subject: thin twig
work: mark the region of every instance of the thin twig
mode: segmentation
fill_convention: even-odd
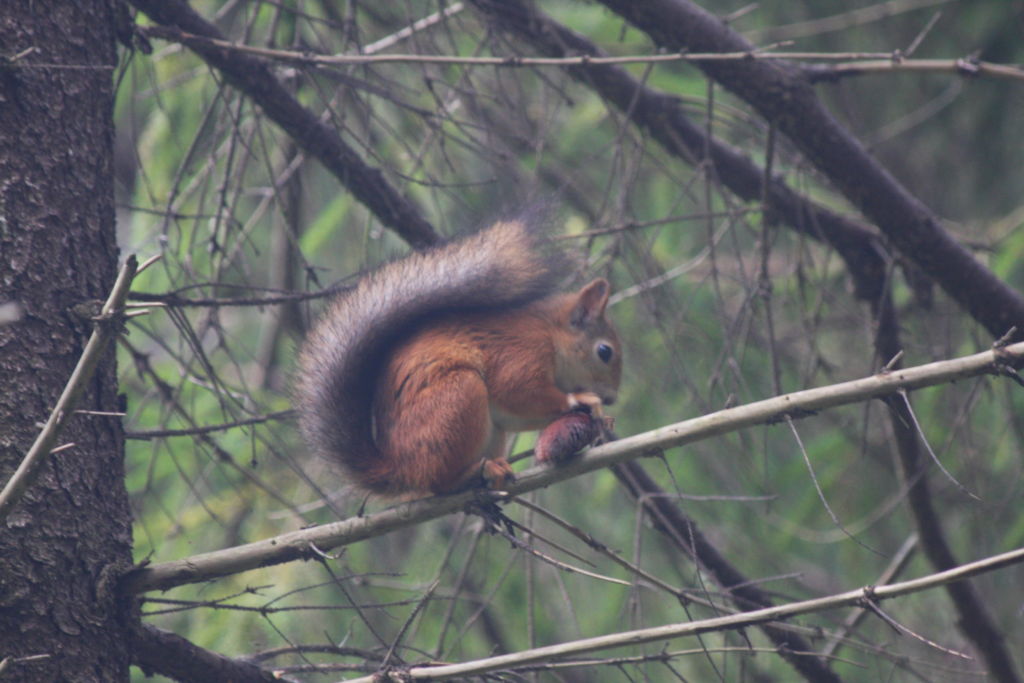
[[[836,14],[781,26],[772,26],[742,32],[748,40],[756,42],[767,40],[789,40],[821,35],[826,33],[847,30],[873,22],[889,19],[899,14],[950,2],[955,0],[889,0],[889,1],[854,9]]]
[[[929,442],[923,430],[909,401],[909,398],[905,390],[901,390],[896,394],[903,403],[912,422],[913,426],[930,457],[947,479],[953,483],[961,492],[977,501],[981,500],[978,496],[974,494],[962,484],[947,470],[931,447]],[[894,396],[893,400],[897,400]]]
[[[914,39],[904,52],[904,56],[909,58],[920,46],[924,40],[934,27],[942,15],[942,11],[936,11],[932,16],[925,26]]]
[[[398,633],[392,641],[388,650],[380,665],[381,670],[387,668],[391,660],[409,628],[431,599],[441,580],[435,580],[426,590],[422,596],[417,602],[416,606],[400,628]]]
[[[364,46],[361,50],[362,54],[374,54],[387,49],[421,31],[443,22],[450,17],[464,10],[464,3],[456,2],[440,11],[436,12],[416,21],[402,29],[385,37]]]
[[[667,592],[680,600],[689,600],[691,597],[687,592],[668,583],[638,566],[626,560],[602,543],[598,541],[590,534],[580,529],[540,506],[521,498],[514,498],[514,502],[543,516],[567,531],[585,543],[594,550],[614,562],[639,578]]]
[[[904,626],[898,622],[892,617],[882,610],[875,600],[870,598],[865,600],[868,609],[901,635],[906,634],[946,654],[968,660],[973,660],[974,658],[967,654],[944,647]],[[865,589],[865,593],[870,592]]]
[[[125,431],[125,439],[146,440],[157,438],[188,436],[192,436],[226,430],[248,425],[259,424],[275,420],[291,419],[295,414],[295,410],[286,410],[269,413],[265,415],[231,422],[192,428],[137,431]]]
[[[176,292],[161,293],[133,292],[129,298],[135,301],[144,302],[139,305],[158,305],[171,308],[180,307],[264,306],[275,304],[284,304],[300,302],[321,298],[326,298],[345,290],[349,285],[335,285],[320,290],[308,292],[283,293],[262,297],[248,297],[226,298],[211,297],[193,298],[184,297]],[[231,285],[217,284],[216,287],[228,287]]]
[[[820,501],[837,528],[851,540],[867,550],[878,555],[882,555],[879,551],[867,545],[846,529],[837,516],[828,502],[819,482],[808,454],[793,420],[790,416],[786,416],[785,420],[791,431],[796,441]]]

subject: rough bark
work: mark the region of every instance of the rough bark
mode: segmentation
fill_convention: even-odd
[[[113,123],[114,9],[109,0],[0,2],[0,42],[5,56],[21,55],[0,73],[0,300],[17,302],[24,314],[19,321],[0,327],[0,475],[5,482],[17,466],[58,397],[81,352],[91,328],[71,311],[85,302],[105,298],[113,282],[117,263],[112,178]],[[123,437],[118,419],[80,415],[71,418],[61,440],[75,445],[51,456],[42,475],[0,526],[0,658],[8,658],[4,681],[127,681],[130,661],[125,630],[132,619],[131,602],[119,600],[110,588],[118,571],[131,562],[131,516],[124,484]],[[119,410],[113,349],[107,351],[78,406],[86,410]]]

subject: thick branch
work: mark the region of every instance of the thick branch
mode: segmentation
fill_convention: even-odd
[[[781,130],[834,185],[879,228],[904,255],[918,265],[995,337],[999,337],[1016,325],[1018,339],[1024,338],[1024,298],[979,262],[941,227],[939,219],[869,154],[862,144],[830,114],[817,97],[803,71],[791,63],[762,60],[701,62],[703,72],[741,97]],[[715,16],[688,0],[601,0],[607,6],[648,34],[657,44],[669,50],[700,52],[735,52],[754,49],[752,45]]]
[[[390,185],[380,170],[368,165],[335,131],[297,101],[280,83],[262,61],[237,51],[220,49],[203,40],[183,41],[211,67],[221,72],[228,82],[256,102],[268,116],[292,137],[297,145],[309,155],[319,160],[325,167],[387,226],[404,238],[410,245],[420,248],[436,243],[439,237],[415,206]],[[224,40],[223,34],[199,15],[183,0],[131,0],[132,4],[156,22],[166,27],[205,38]]]
[[[1024,342],[1010,346],[956,359],[938,362],[815,389],[806,390],[716,412],[593,448],[566,464],[555,468],[537,467],[527,470],[509,488],[508,495],[516,495],[547,486],[563,480],[670,448],[760,424],[772,424],[785,418],[805,416],[824,409],[891,395],[899,391],[931,386],[978,375],[1003,372],[1006,365],[1024,358]],[[459,494],[425,499],[397,505],[377,513],[289,533],[237,547],[207,553],[176,561],[138,568],[125,577],[124,588],[130,592],[141,592],[203,581],[255,568],[301,559],[318,559],[321,552],[439,517],[464,508],[483,492],[468,491]]]
[[[156,673],[184,683],[205,683],[211,681],[244,681],[254,683],[277,683],[290,680],[253,663],[235,659],[201,648],[182,637],[147,624],[140,624],[135,632],[132,645],[133,663],[149,675]]]

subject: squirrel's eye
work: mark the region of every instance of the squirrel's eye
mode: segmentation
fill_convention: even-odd
[[[598,343],[595,348],[597,355],[602,362],[609,363],[613,355],[613,350],[611,346],[605,343]]]

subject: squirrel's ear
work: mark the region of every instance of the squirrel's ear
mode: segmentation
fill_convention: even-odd
[[[577,299],[571,314],[571,323],[576,326],[583,326],[590,322],[600,319],[603,315],[610,295],[610,284],[605,278],[597,278],[582,288],[577,295]]]

